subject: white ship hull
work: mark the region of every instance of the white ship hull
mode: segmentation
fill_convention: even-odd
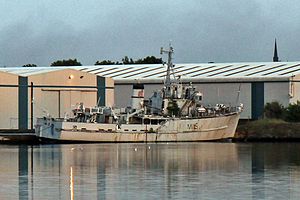
[[[175,118],[167,121],[163,125],[139,124],[123,124],[119,126],[116,124],[68,122],[44,118],[38,118],[36,126],[36,133],[39,138],[49,140],[54,140],[64,142],[167,142],[208,141],[225,139],[234,137],[239,118],[239,113],[233,113],[228,115],[216,117],[193,119],[188,118],[184,119]]]

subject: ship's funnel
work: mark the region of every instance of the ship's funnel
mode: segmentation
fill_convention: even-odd
[[[133,85],[133,89],[131,99],[131,105],[132,109],[136,109],[137,110],[142,109],[144,105],[143,106],[144,98],[144,85],[139,83]]]

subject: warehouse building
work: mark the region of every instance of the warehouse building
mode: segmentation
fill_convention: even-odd
[[[36,117],[39,117],[47,115],[63,118],[66,113],[70,113],[71,109],[75,107],[78,103],[82,102],[87,106],[94,106],[99,102],[100,105],[114,104],[114,81],[110,78],[106,78],[92,74],[72,69],[49,67],[45,68],[0,68],[0,129],[15,129],[24,130],[33,128]]]
[[[64,117],[76,103],[83,102],[88,106],[94,106],[99,99],[101,105],[105,105],[119,107],[125,107],[129,105],[132,93],[132,86],[136,83],[143,83],[145,90],[145,99],[149,98],[153,91],[161,89],[163,85],[166,72],[166,66],[159,64],[151,64],[147,65],[112,65],[64,67],[0,68],[0,112],[5,114],[0,115],[0,129],[6,129],[19,128],[23,129],[30,128],[35,117],[42,116],[47,112],[54,117]],[[269,102],[276,101],[286,106],[290,103],[294,103],[300,100],[300,62],[261,62],[259,63],[217,63],[195,64],[175,64],[174,69],[172,73],[176,79],[180,77],[183,84],[188,84],[192,83],[197,89],[203,93],[203,103],[207,106],[213,106],[218,103],[234,106],[244,103],[244,111],[241,116],[242,119],[258,119],[262,117],[264,105]],[[31,107],[31,81],[33,84],[34,105]],[[33,120],[31,120],[31,113],[33,113]],[[33,106],[33,112],[30,111]]]
[[[286,106],[290,103],[294,103],[300,100],[300,62],[263,62],[259,63],[218,63],[196,64],[175,64],[173,72],[176,79],[179,75],[184,84],[194,84],[203,94],[203,103],[206,105],[213,105],[220,103],[234,106],[243,103],[244,107],[244,111],[241,116],[242,119],[257,119],[262,117],[264,105],[269,102],[277,101]],[[166,74],[166,66],[159,65],[121,65],[78,67],[76,69],[86,72],[91,73],[105,77],[110,77],[114,79],[115,85],[115,105],[119,107],[129,106],[132,87],[133,83],[143,83],[145,88],[145,98],[149,98],[153,91],[160,89],[163,86],[164,78]]]

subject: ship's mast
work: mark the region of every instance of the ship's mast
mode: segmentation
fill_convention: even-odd
[[[167,53],[168,55],[167,71],[165,85],[165,92],[164,97],[167,98],[171,97],[171,70],[173,66],[172,59],[172,55],[174,51],[172,45],[171,47],[171,43],[169,44],[169,48],[168,50],[164,50],[162,46],[161,49],[160,54]]]

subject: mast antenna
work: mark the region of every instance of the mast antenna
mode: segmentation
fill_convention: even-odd
[[[168,54],[167,72],[166,76],[165,87],[165,97],[171,97],[171,70],[173,71],[172,55],[174,52],[174,50],[172,46],[171,45],[171,41],[169,44],[169,49],[166,50],[161,47],[160,51],[160,55],[161,54],[165,53]]]

